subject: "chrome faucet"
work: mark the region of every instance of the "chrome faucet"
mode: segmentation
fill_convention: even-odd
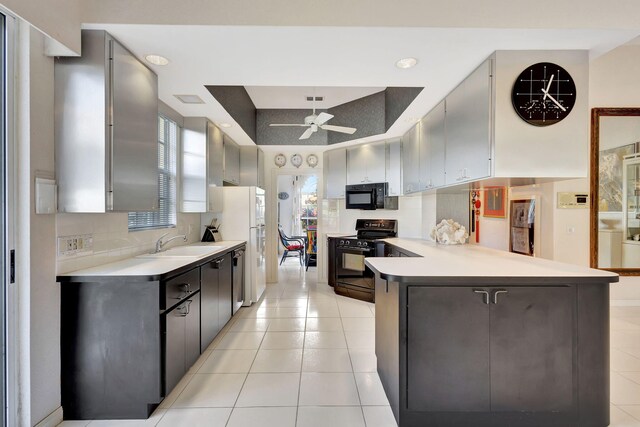
[[[155,253],[161,252],[166,245],[173,240],[180,238],[182,238],[185,243],[188,239],[186,235],[178,235],[174,236],[163,242],[162,239],[170,233],[165,233],[157,240],[155,248]]]

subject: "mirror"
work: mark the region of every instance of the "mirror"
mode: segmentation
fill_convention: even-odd
[[[591,267],[615,271],[622,275],[640,275],[640,108],[593,108],[591,118],[591,166],[590,173],[591,207],[590,215],[591,229]]]

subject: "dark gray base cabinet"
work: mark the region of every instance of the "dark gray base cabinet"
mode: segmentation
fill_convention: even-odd
[[[59,276],[61,287],[61,394],[65,420],[112,419],[146,419],[153,412],[200,356],[202,347],[206,348],[231,317],[233,304],[232,295],[232,256],[230,252],[210,259],[197,262],[173,272],[156,276],[134,277],[83,277]]]
[[[508,286],[497,286],[476,281],[470,286],[449,283],[407,284],[384,280],[377,276],[376,281],[376,350],[379,373],[396,419],[400,427],[447,426],[501,427],[508,426],[606,427],[609,422],[609,368],[608,359],[609,337],[608,284],[567,284],[548,282],[518,284],[514,279]]]
[[[204,352],[221,330],[232,317],[233,302],[232,297],[232,255],[229,253],[214,259],[206,264],[201,266],[201,286],[202,302],[200,350]]]

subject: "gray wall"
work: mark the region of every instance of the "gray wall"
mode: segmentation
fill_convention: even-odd
[[[234,119],[252,140],[256,142],[256,108],[251,99],[244,86],[205,86],[214,97],[222,106]]]
[[[383,91],[345,103],[329,109],[329,113],[336,116],[328,123],[332,125],[353,127],[358,130],[352,135],[336,132],[329,132],[328,139],[328,144],[333,144],[379,134],[385,133],[385,93]]]
[[[304,123],[304,118],[312,114],[313,110],[301,109],[258,109],[256,117],[256,127],[257,140],[255,140],[258,145],[328,145],[328,140],[327,131],[320,129],[307,140],[298,140],[307,128],[305,127],[274,127],[268,126],[273,123],[286,124],[300,124]],[[317,109],[316,114],[327,111]],[[332,124],[334,119],[329,122]]]
[[[423,88],[417,87],[388,87],[385,91],[385,131],[389,129],[397,120],[418,95],[422,92]]]

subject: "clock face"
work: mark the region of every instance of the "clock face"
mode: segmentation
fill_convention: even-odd
[[[297,168],[298,168],[302,165],[303,159],[301,155],[299,154],[293,154],[291,157],[291,164]]]
[[[524,70],[515,81],[512,91],[512,101],[514,109],[523,120],[535,126],[548,126],[559,122],[569,115],[574,106],[576,98],[576,86],[570,74],[560,66],[556,64],[543,62],[531,65]]]
[[[306,159],[308,165],[313,168],[314,167],[316,167],[318,163],[318,159],[317,155],[313,154],[309,154]]]
[[[286,163],[286,156],[283,154],[277,154],[274,158],[274,162],[276,166],[281,167],[283,167]]]

